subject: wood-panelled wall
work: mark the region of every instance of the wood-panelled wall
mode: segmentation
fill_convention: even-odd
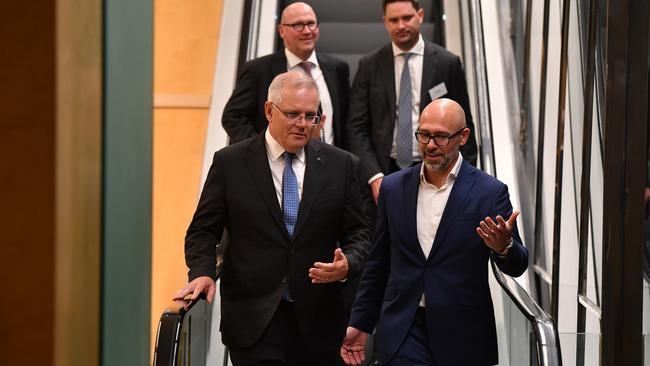
[[[56,366],[82,366],[98,364],[100,351],[100,265],[101,261],[102,117],[102,0],[57,0],[57,44],[56,165],[56,279],[55,328],[54,341],[55,351],[54,358]]]
[[[98,363],[99,347],[99,253],[101,142],[101,1],[46,0],[37,2],[9,0],[0,2],[0,32],[4,51],[0,67],[0,99],[2,107],[0,126],[0,242],[3,251],[0,277],[4,280],[0,310],[0,352],[2,365],[93,365]]]
[[[200,188],[201,166],[206,135],[211,92],[216,58],[223,0],[155,0],[154,57],[154,129],[152,281],[152,313],[151,336],[153,345],[159,315],[171,301],[172,295],[187,282],[187,270],[185,266],[183,245],[185,232],[195,208]]]
[[[0,351],[3,365],[50,365],[53,354],[54,309],[55,199],[54,187],[55,175],[55,17],[55,0],[48,0],[36,2],[10,0],[0,2],[0,30],[3,52],[0,70],[0,98],[2,109],[0,125],[0,241],[2,248],[2,265],[3,295],[0,305]]]

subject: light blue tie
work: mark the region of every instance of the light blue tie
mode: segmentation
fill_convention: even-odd
[[[412,141],[413,137],[412,130],[412,96],[410,70],[408,64],[411,53],[403,53],[404,59],[404,65],[401,76],[400,85],[398,105],[398,121],[396,145],[397,145],[396,153],[397,157],[396,162],[399,168],[403,169],[409,167],[412,163]]]
[[[285,165],[283,175],[283,181],[282,185],[283,195],[283,215],[285,224],[290,237],[293,237],[294,230],[296,225],[299,208],[299,203],[298,181],[292,167],[292,163],[295,156],[295,153],[284,152]],[[291,292],[289,283],[287,281],[281,297],[286,301],[290,302],[294,302]]]
[[[295,153],[284,152],[285,165],[283,175],[283,214],[286,227],[290,237],[292,237],[297,220],[299,204],[298,182],[292,166],[292,162],[295,156]]]

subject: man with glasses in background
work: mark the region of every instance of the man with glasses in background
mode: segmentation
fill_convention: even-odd
[[[206,292],[208,303],[213,301],[216,288],[216,246],[226,229],[228,233],[228,245],[225,251],[220,279],[221,326],[222,340],[229,349],[234,366],[265,365],[334,365],[340,362],[339,350],[347,319],[343,307],[342,287],[348,277],[358,273],[369,249],[370,235],[367,218],[362,210],[359,182],[352,154],[312,138],[311,134],[320,121],[318,91],[314,79],[299,70],[292,70],[274,78],[268,89],[268,101],[263,105],[268,127],[265,132],[216,152],[195,213],[186,235],[185,250],[190,282],[173,297],[178,301],[189,295],[194,299],[202,292]]]
[[[291,69],[300,68],[313,77],[316,82],[320,96],[320,107],[324,121],[319,126],[321,133],[315,132],[322,141],[347,150],[345,123],[347,118],[349,90],[349,66],[343,61],[315,51],[319,36],[319,23],[313,10],[307,3],[297,2],[289,5],[283,10],[278,28],[278,33],[284,44],[284,50],[248,62],[243,68],[237,80],[235,88],[224,109],[222,117],[222,124],[230,139],[231,144],[256,135],[266,129],[267,122],[263,112],[263,106],[267,99],[266,91],[273,78],[277,75]]]
[[[528,251],[523,245],[516,227],[517,211],[513,212],[507,186],[469,164],[459,151],[470,136],[462,107],[452,99],[436,99],[423,110],[415,135],[423,162],[385,177],[379,195],[376,229],[373,246],[364,269],[341,352],[342,357],[350,366],[363,363],[366,340],[376,326],[375,358],[379,365],[402,366],[427,365],[494,365],[498,363],[497,339],[493,306],[488,281],[488,264],[490,257],[505,274],[520,276],[528,266]]]

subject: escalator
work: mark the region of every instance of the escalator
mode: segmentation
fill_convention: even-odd
[[[608,248],[603,234],[605,203],[604,173],[607,155],[605,140],[606,21],[603,1],[511,1],[498,4],[469,0],[465,1],[420,1],[427,14],[422,36],[446,45],[462,57],[467,77],[472,109],[477,127],[481,169],[507,183],[522,210],[521,229],[532,258],[527,278],[516,280],[503,274],[493,265],[494,284],[492,288],[498,329],[501,365],[600,365],[606,327],[602,325],[606,286],[603,252]],[[310,1],[321,21],[320,51],[333,54],[348,61],[353,77],[359,57],[384,44],[388,39],[381,23],[380,9],[376,1],[345,2],[346,6],[332,6],[333,0]],[[195,342],[210,333],[205,309],[197,311],[199,304],[189,312],[176,308],[162,315],[167,319],[173,319],[176,329],[160,331],[157,343],[157,365],[205,364],[208,342]],[[246,1],[249,16],[256,8],[255,1]],[[248,48],[247,41],[259,37],[250,34],[239,47]],[[645,295],[650,286],[642,281]],[[278,10],[287,5],[280,0]],[[228,365],[227,352],[222,364]]]

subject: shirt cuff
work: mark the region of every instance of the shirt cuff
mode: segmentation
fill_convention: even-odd
[[[368,183],[369,185],[376,180],[384,177],[384,174],[380,172],[372,176],[368,181]]]

